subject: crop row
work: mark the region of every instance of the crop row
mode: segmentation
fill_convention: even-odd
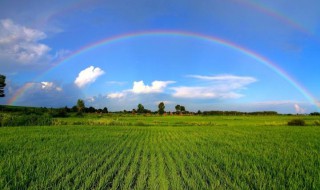
[[[133,189],[214,189],[218,188],[229,189],[315,189],[320,187],[319,181],[320,171],[318,170],[320,161],[319,150],[320,145],[318,139],[320,135],[317,128],[263,127],[152,127],[109,127],[71,126],[57,128],[53,127],[9,128],[1,129],[0,180],[0,189],[7,189]]]

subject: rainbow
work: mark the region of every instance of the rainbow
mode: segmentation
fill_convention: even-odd
[[[49,69],[38,77],[39,78],[44,76],[53,69],[86,52],[93,50],[102,46],[108,45],[135,38],[142,37],[155,37],[159,36],[178,37],[187,37],[217,44],[234,50],[240,52],[245,55],[263,64],[283,78],[302,94],[308,101],[318,107],[320,107],[319,102],[313,97],[311,93],[300,84],[292,77],[288,74],[275,63],[253,51],[239,45],[235,43],[213,36],[202,34],[190,32],[183,31],[163,30],[157,30],[155,31],[145,31],[126,34],[119,35],[106,38],[101,40],[82,47],[70,54],[60,61],[55,64],[55,66]],[[8,102],[9,105],[14,105],[21,95],[30,88],[30,85],[27,84],[17,91],[17,92]]]
[[[247,0],[233,0],[235,1],[242,5],[254,10],[255,10],[263,14],[273,18],[279,22],[291,27],[296,30],[309,36],[313,36],[313,34],[303,26],[297,22],[282,14],[264,5],[260,2]]]
[[[313,32],[309,30],[300,23],[291,18],[284,14],[262,3],[263,2],[248,0],[232,0],[235,2],[250,9],[254,10],[270,17],[298,31],[308,35],[310,37],[314,37],[314,36]],[[94,5],[99,6],[98,2],[84,0],[80,0],[78,1],[72,2],[68,2],[64,5],[54,10],[49,11],[47,15],[36,21],[36,26],[37,24],[40,28],[44,26],[52,20],[58,18],[62,18],[66,15],[79,10],[79,9],[83,9]]]

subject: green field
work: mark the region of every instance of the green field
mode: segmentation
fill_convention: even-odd
[[[291,126],[286,126],[287,121],[296,116],[212,116],[208,117],[196,116],[101,116],[90,115],[83,118],[69,118],[57,119],[56,122],[65,124],[64,126],[32,127],[0,127],[0,189],[149,189],[320,189],[320,127],[312,126],[313,122],[320,118],[304,116],[308,126],[299,127]]]

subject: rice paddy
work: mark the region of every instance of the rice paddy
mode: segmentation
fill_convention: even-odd
[[[65,120],[66,126],[8,127],[0,128],[0,189],[320,189],[320,128],[315,126],[296,127],[280,125],[285,122],[282,116],[266,117],[208,117],[186,116],[176,117],[172,116],[162,117],[145,116],[131,117],[117,117],[119,123],[130,123],[130,121],[144,121],[143,125],[120,126],[86,125],[68,125],[72,121]]]

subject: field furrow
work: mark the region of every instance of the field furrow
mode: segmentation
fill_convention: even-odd
[[[129,136],[128,140],[124,140],[123,144],[121,146],[115,147],[114,147],[117,151],[117,153],[107,158],[105,162],[101,167],[97,168],[97,170],[91,181],[87,186],[87,188],[93,189],[98,188],[96,189],[101,189],[110,188],[112,185],[114,179],[117,175],[119,171],[119,168],[126,158],[131,150],[127,148],[133,145],[131,144],[134,144],[138,137],[134,136],[128,135]]]
[[[144,154],[145,156],[147,140],[149,137],[149,135],[148,131],[143,131],[141,135],[142,142],[138,143],[139,145],[131,165],[130,166],[129,170],[126,174],[124,182],[123,189],[134,189],[134,188],[137,184],[137,179],[141,172],[144,172],[143,169],[146,169],[146,166],[142,166],[142,161]]]
[[[128,173],[133,164],[135,159],[137,160],[138,158],[137,154],[138,155],[141,153],[142,149],[141,143],[144,141],[143,135],[139,135],[139,138],[138,138],[130,144],[130,150],[125,156],[122,163],[119,166],[119,170],[113,181],[111,190],[112,189],[126,189],[123,187],[125,179],[128,175],[130,173]]]
[[[171,141],[172,137],[172,133],[166,132],[164,135],[164,137],[161,148],[161,152],[164,159],[164,162],[165,172],[169,182],[168,189],[184,189],[183,179],[182,179],[180,175],[178,175],[178,169],[173,159],[170,154],[171,152],[168,147],[172,145]]]
[[[157,144],[153,145],[155,146],[156,159],[157,167],[156,166],[157,174],[157,184],[159,185],[159,189],[168,189],[168,185],[169,183],[167,177],[165,173],[165,169],[164,158],[161,148],[165,142],[165,135],[166,135],[163,131],[159,131],[157,135],[155,142]]]
[[[136,186],[134,186],[134,189],[146,189],[148,184],[149,179],[150,161],[150,148],[149,148],[151,141],[152,138],[150,130],[147,130],[147,134],[144,140],[143,150],[143,154],[141,155],[139,165],[140,167],[138,168],[139,170],[136,181],[131,184]],[[129,188],[132,189],[132,187]]]
[[[117,143],[108,150],[103,147],[101,147],[101,151],[97,152],[97,154],[94,154],[74,169],[70,175],[67,175],[62,183],[62,187],[70,186],[74,189],[76,189],[83,185],[83,184],[88,183],[88,178],[94,176],[93,173],[96,170],[109,158],[114,158],[119,154],[121,153],[119,147],[121,147],[125,146],[128,142],[128,141],[132,140],[129,135],[125,135],[125,138],[121,141],[117,141]],[[114,159],[109,159],[112,160]]]
[[[170,144],[164,143],[164,147],[168,152],[167,154],[169,162],[172,163],[173,168],[172,169],[172,170],[175,174],[171,177],[178,179],[179,179],[181,186],[182,184],[182,189],[191,189],[191,187],[188,181],[188,177],[189,178],[183,166],[184,165],[183,163],[184,161],[180,159],[178,153],[172,148],[173,144],[172,143]],[[173,136],[176,136],[174,133]],[[170,136],[169,134],[168,136]]]

